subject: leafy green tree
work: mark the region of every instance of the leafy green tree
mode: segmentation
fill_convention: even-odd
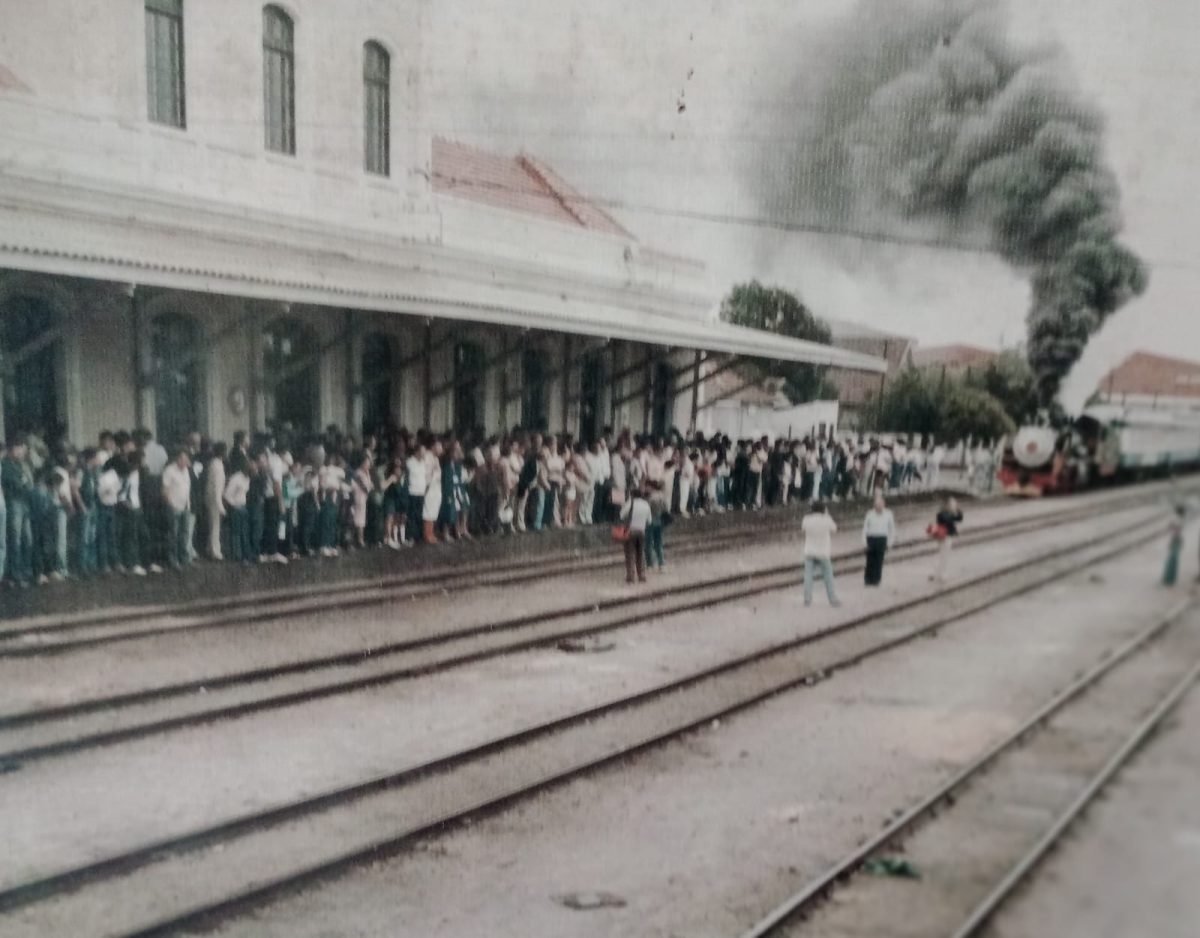
[[[1006,350],[984,368],[972,371],[967,377],[967,385],[986,392],[1001,403],[1009,418],[1017,425],[1031,422],[1037,414],[1039,406],[1039,397],[1037,380],[1024,352],[1017,350]]]
[[[756,281],[735,286],[721,304],[721,318],[730,323],[824,345],[832,345],[832,334],[827,324],[815,315],[793,294],[780,288],[767,287]],[[827,378],[827,368],[803,363],[770,361],[747,363],[742,370],[748,378],[778,376],[784,378],[784,392],[793,404],[836,397],[836,390]]]
[[[968,438],[993,440],[1015,432],[1015,424],[1001,401],[985,390],[970,386],[960,379],[944,377],[940,372],[907,368],[898,373],[886,386],[884,392],[864,409],[862,420],[865,427],[878,431],[918,434],[952,441]]]

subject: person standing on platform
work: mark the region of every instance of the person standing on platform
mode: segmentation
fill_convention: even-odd
[[[866,552],[866,563],[864,575],[865,586],[877,586],[881,583],[885,554],[894,542],[896,527],[892,511],[887,508],[883,494],[876,492],[873,508],[866,515],[863,528],[863,541]]]
[[[225,462],[227,448],[225,442],[216,442],[213,447],[204,475],[205,493],[205,504],[208,515],[207,538],[208,538],[207,553],[210,560],[223,562],[224,556],[222,545],[222,520],[227,514],[224,499],[224,494],[227,477]]]
[[[932,527],[933,535],[939,542],[939,546],[935,572],[930,576],[930,580],[946,582],[953,540],[958,536],[958,525],[963,521],[963,514],[958,505],[956,498],[951,496],[946,499],[942,509],[938,513]]]
[[[166,546],[168,565],[175,570],[180,570],[191,562],[188,537],[190,526],[187,520],[192,511],[190,461],[187,451],[181,448],[176,451],[172,460],[164,468],[161,474],[162,495],[167,514],[167,535]]]
[[[635,572],[638,582],[645,582],[645,560],[646,532],[651,520],[652,510],[644,490],[634,490],[622,510],[621,517],[628,529],[624,545],[626,572],[626,582],[630,584],[634,583]]]
[[[804,603],[806,607],[812,604],[814,576],[818,571],[824,582],[829,603],[833,608],[841,605],[836,593],[832,560],[832,535],[838,530],[835,522],[829,515],[823,502],[818,501],[813,506],[812,512],[805,517],[802,523],[804,538]]]
[[[427,489],[427,475],[426,444],[424,438],[418,437],[414,448],[407,458],[405,464],[407,483],[408,503],[406,513],[408,528],[408,540],[415,544],[423,541],[422,528],[425,498]]]

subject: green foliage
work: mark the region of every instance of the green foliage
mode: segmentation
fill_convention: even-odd
[[[755,280],[750,283],[735,285],[721,305],[721,319],[734,324],[775,333],[787,337],[828,345],[832,344],[832,334],[827,324],[817,317],[794,295],[783,289],[767,287]],[[785,379],[784,392],[793,404],[836,397],[836,390],[826,378],[827,368],[794,362],[768,361],[748,364],[743,371],[750,377],[780,376]]]
[[[1018,426],[1032,421],[1037,414],[1039,405],[1038,382],[1025,354],[1016,350],[1006,350],[982,369],[974,370],[968,375],[967,385],[987,393],[1000,402],[1009,418]]]
[[[986,440],[995,440],[1015,432],[1016,425],[1002,402],[986,390],[971,386],[956,378],[943,377],[941,372],[908,368],[898,373],[887,385],[883,394],[863,409],[863,427],[877,431],[929,435],[945,441],[956,441],[969,437]]]

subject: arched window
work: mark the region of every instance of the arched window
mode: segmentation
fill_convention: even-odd
[[[299,434],[313,432],[317,426],[319,383],[319,352],[317,340],[311,329],[293,317],[281,317],[269,323],[263,331],[263,376],[268,399],[269,423],[277,430],[287,427]]]
[[[522,357],[522,400],[521,423],[525,429],[544,431],[548,428],[547,381],[545,353],[543,349],[529,348],[524,351]]]
[[[203,393],[202,372],[200,354],[204,346],[199,325],[190,317],[175,313],[165,313],[154,317],[151,326],[151,345],[156,433],[158,439],[168,445],[182,442],[189,433],[200,429],[200,405]]]
[[[481,426],[484,359],[483,350],[479,344],[471,342],[463,342],[456,345],[454,362],[455,372],[454,416],[455,429],[461,435],[469,432]]]
[[[269,5],[263,8],[264,97],[265,143],[268,150],[292,155],[296,153],[295,130],[295,84],[294,27],[291,18],[277,6]]]
[[[145,33],[148,116],[151,121],[181,128],[186,127],[183,0],[145,0]]]
[[[367,42],[364,47],[364,155],[366,172],[387,176],[390,172],[390,57],[386,50],[377,42]]]
[[[659,361],[654,365],[651,389],[651,432],[657,436],[664,436],[670,428],[674,398],[674,376],[671,364],[666,361]]]
[[[55,314],[49,303],[35,296],[17,295],[4,302],[0,332],[2,340],[5,431],[9,434],[36,431],[46,440],[55,439],[65,430],[59,393],[61,370],[61,334]]]
[[[606,380],[606,370],[601,351],[590,353],[584,360],[581,371],[580,416],[579,438],[589,444],[599,436],[602,428],[602,401]]]
[[[392,423],[394,355],[392,339],[387,335],[376,333],[364,337],[361,356],[361,380],[363,399],[363,432],[374,432]]]

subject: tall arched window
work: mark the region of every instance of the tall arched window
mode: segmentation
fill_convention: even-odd
[[[263,331],[263,375],[268,398],[269,423],[277,430],[287,427],[300,434],[312,432],[317,428],[319,381],[319,352],[318,343],[312,330],[295,318],[284,316],[270,322]]]
[[[263,8],[264,113],[265,125],[265,143],[268,150],[288,154],[295,154],[295,84],[294,27],[291,18],[277,6],[269,5]]]
[[[145,0],[145,33],[148,116],[151,121],[181,128],[186,127],[183,0]]]
[[[0,311],[0,336],[2,343],[5,429],[8,434],[37,431],[47,440],[54,439],[65,430],[59,393],[61,372],[61,333],[57,319],[49,303],[35,296],[17,295],[6,301]]]
[[[151,353],[153,357],[153,376],[154,404],[157,438],[169,445],[182,442],[187,434],[200,429],[200,405],[203,392],[200,350],[204,347],[199,326],[191,317],[175,313],[164,313],[152,319],[151,338]]]
[[[522,354],[522,400],[521,423],[525,429],[544,431],[548,429],[547,381],[545,351],[538,348],[528,348]]]
[[[390,172],[390,56],[380,44],[372,41],[364,45],[364,150],[365,168],[367,172],[387,176]]]
[[[392,339],[384,334],[376,333],[364,337],[361,356],[361,382],[363,398],[363,432],[374,432],[391,424],[393,415],[392,408],[394,356]]]
[[[455,429],[461,435],[469,432],[481,426],[484,359],[484,354],[481,346],[473,342],[463,342],[456,345],[454,362],[455,372],[454,416]]]

